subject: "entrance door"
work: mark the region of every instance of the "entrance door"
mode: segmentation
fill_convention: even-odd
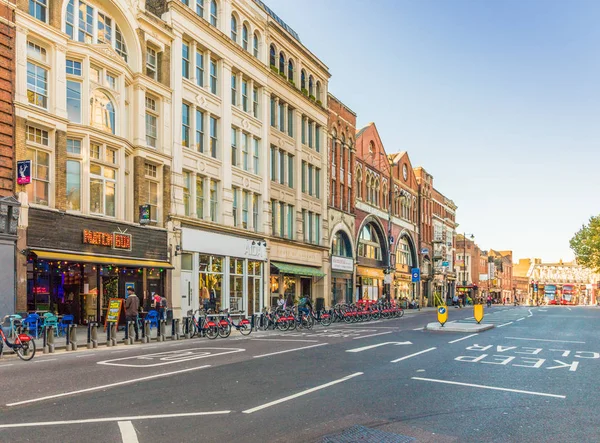
[[[112,298],[119,298],[118,291],[118,285],[119,281],[118,277],[108,276],[102,276],[102,318],[105,319],[109,301]]]
[[[301,296],[307,296],[308,298],[312,300],[312,293],[311,291],[312,279],[306,278],[301,278]]]

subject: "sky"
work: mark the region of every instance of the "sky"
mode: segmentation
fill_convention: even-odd
[[[369,0],[265,0],[266,4],[298,33],[303,44],[330,68],[329,91],[358,114],[357,128],[375,122],[387,152],[408,151],[413,166],[423,166],[434,178],[434,187],[457,204],[457,232],[471,234],[482,249],[512,250],[514,258],[537,257],[545,261],[572,260],[569,240],[591,217],[600,213],[600,76],[600,2],[579,0]]]

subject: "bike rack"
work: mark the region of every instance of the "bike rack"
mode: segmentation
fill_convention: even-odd
[[[126,324],[124,345],[130,345],[134,344],[135,330],[134,325],[134,321],[129,320]]]
[[[55,349],[54,334],[54,326],[45,326],[43,330],[43,354],[50,353],[54,353]]]
[[[69,324],[67,327],[66,344],[66,350],[69,351],[76,351],[77,349],[77,325],[73,324]]]
[[[148,320],[144,320],[142,330],[142,342],[145,343],[149,343],[150,341],[150,336],[151,332],[150,325],[150,321]]]
[[[108,322],[107,327],[107,344],[106,342],[107,347],[117,346],[117,324],[114,322]]]
[[[161,342],[165,340],[166,328],[166,320],[159,320],[159,325],[157,329],[157,341]]]
[[[172,326],[171,339],[174,340],[179,340],[181,339],[180,332],[180,319],[173,319],[172,322]]]
[[[98,347],[98,333],[97,329],[98,325],[96,322],[89,322],[88,324],[87,339],[87,348],[90,349],[94,349]]]

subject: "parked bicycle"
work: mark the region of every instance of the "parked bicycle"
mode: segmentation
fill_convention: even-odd
[[[0,327],[0,356],[2,355],[4,343],[10,348],[13,349],[20,359],[27,361],[31,360],[34,356],[36,351],[36,347],[34,339],[27,334],[21,333],[16,334],[14,341],[11,344],[4,333],[2,327]],[[18,329],[21,325],[21,320],[14,320],[13,326]]]
[[[195,311],[191,317],[192,323],[192,327],[189,333],[191,338],[197,335],[201,337],[206,337],[210,339],[216,339],[219,334],[219,329],[216,323],[208,317],[210,310],[206,311],[201,309]],[[188,311],[189,316],[193,311]]]
[[[252,328],[250,321],[246,318],[241,318],[236,325],[231,317],[231,313],[227,310],[224,310],[219,313],[225,315],[225,317],[221,317],[217,323],[218,327],[218,333],[220,337],[225,338],[229,337],[233,327],[241,333],[241,334],[246,336],[251,334]],[[246,311],[240,311],[235,313],[243,314]]]

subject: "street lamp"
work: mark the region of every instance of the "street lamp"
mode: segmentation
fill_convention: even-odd
[[[462,279],[463,285],[463,290],[466,290],[467,282],[467,277],[466,256],[466,245],[467,235],[469,235],[471,240],[475,239],[473,234],[469,234],[463,233],[463,281]]]

